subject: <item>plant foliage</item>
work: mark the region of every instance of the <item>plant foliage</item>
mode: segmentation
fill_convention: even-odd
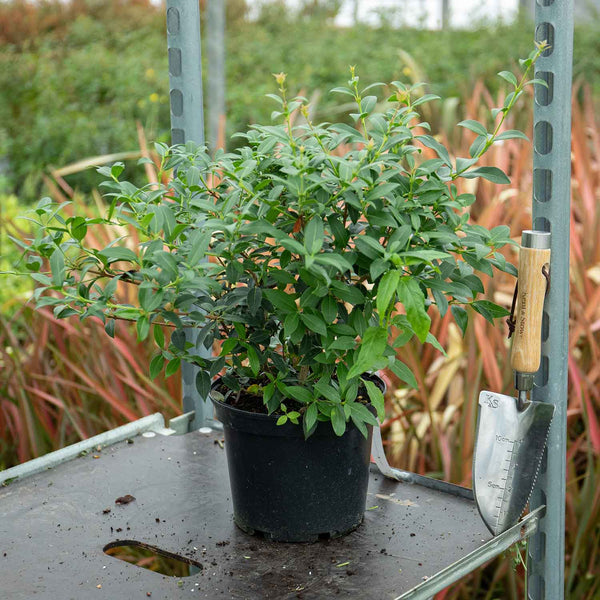
[[[104,218],[63,217],[64,207],[44,198],[33,211],[38,232],[27,251],[27,264],[39,286],[34,293],[38,307],[52,306],[55,318],[98,316],[112,335],[115,319],[135,320],[139,339],[153,338],[159,349],[150,367],[153,377],[164,369],[167,377],[177,371],[183,359],[201,366],[196,387],[206,397],[217,373],[230,392],[249,392],[263,397],[267,412],[281,414],[280,422],[301,420],[308,437],[319,421],[330,421],[339,436],[351,420],[366,435],[366,424],[376,424],[358,393],[363,384],[371,403],[383,418],[383,394],[362,374],[385,367],[409,385],[417,385],[412,372],[399,359],[396,351],[414,337],[442,349],[430,330],[432,310],[444,316],[449,309],[463,331],[466,326],[468,305],[491,322],[507,311],[483,297],[481,274],[492,275],[494,269],[515,273],[498,250],[510,241],[509,228],[501,225],[490,230],[470,223],[468,208],[476,197],[456,192],[459,179],[483,178],[495,183],[509,183],[508,177],[497,167],[477,165],[495,141],[523,137],[518,131],[501,131],[504,119],[529,82],[528,75],[544,44],[523,61],[524,77],[509,81],[513,89],[501,107],[492,110],[495,126],[491,131],[473,120],[458,124],[478,134],[466,157],[455,157],[429,133],[418,107],[437,99],[434,95],[416,96],[414,87],[396,81],[386,108],[379,110],[373,84],[362,89],[353,68],[347,86],[332,91],[355,102],[354,123],[312,124],[304,98],[287,99],[284,74],[276,75],[281,95],[274,95],[276,126],[255,125],[243,136],[248,144],[232,153],[218,153],[214,159],[195,143],[171,147],[156,145],[162,159],[161,172],[174,170],[169,184],[155,183],[140,187],[121,179],[123,164],[99,168],[111,206]],[[105,225],[133,227],[141,243],[135,246],[120,238],[99,249],[85,243],[90,230]],[[123,305],[114,298],[119,280],[137,286],[137,305]],[[168,345],[159,332],[166,325],[175,328]],[[185,328],[198,329],[195,346],[186,339]],[[221,347],[214,357],[200,351],[217,342]],[[298,125],[291,122],[295,110],[304,118]],[[428,148],[436,157],[424,160],[422,154]],[[50,272],[38,272],[47,258]]]

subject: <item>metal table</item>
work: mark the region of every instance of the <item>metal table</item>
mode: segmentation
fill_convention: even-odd
[[[245,534],[233,524],[225,454],[219,431],[206,429],[181,435],[191,417],[187,415],[171,422],[167,429],[158,414],[0,473],[0,479],[10,483],[0,489],[0,578],[4,598],[18,599],[157,598],[305,599],[352,598],[370,599],[427,598],[536,530],[537,514],[533,514],[505,534],[492,538],[480,519],[472,498],[456,496],[457,486],[448,486],[448,492],[387,479],[372,468],[365,520],[356,531],[343,538],[307,544],[274,543]],[[194,565],[195,574],[185,578],[164,576],[106,555],[103,549],[118,542],[146,544],[177,556]],[[136,499],[126,504],[115,504],[115,500],[128,494]],[[461,496],[469,496],[468,490],[457,488]]]

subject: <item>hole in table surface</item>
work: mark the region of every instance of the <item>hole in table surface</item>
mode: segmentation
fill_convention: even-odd
[[[105,554],[136,566],[164,575],[176,577],[188,577],[203,569],[203,565],[189,558],[178,555],[144,543],[133,540],[124,540],[109,543],[103,549]]]

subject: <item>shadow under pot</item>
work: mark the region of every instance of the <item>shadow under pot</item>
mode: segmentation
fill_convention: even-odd
[[[290,542],[308,542],[342,536],[352,531],[361,524],[366,506],[372,434],[372,427],[368,426],[367,440],[350,421],[343,436],[336,436],[330,422],[319,422],[314,433],[305,441],[302,426],[290,424],[276,425],[277,417],[241,410],[214,398],[211,394],[217,418],[223,425],[235,524],[245,532],[262,536],[273,541]],[[368,375],[384,392],[384,382],[376,376]],[[213,393],[221,387],[218,379],[213,385]]]

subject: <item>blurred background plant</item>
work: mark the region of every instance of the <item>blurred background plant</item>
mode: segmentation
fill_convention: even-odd
[[[135,120],[139,120],[153,141],[169,141],[168,79],[164,8],[148,0],[6,0],[0,4],[0,172],[8,177],[9,191],[28,203],[37,200],[43,187],[42,169],[69,164],[84,157],[135,150],[136,142]],[[496,22],[484,28],[430,30],[410,27],[394,28],[384,18],[376,28],[363,22],[344,27],[336,26],[331,16],[339,2],[303,0],[297,10],[290,10],[282,1],[248,2],[241,0],[228,0],[226,20],[227,140],[252,122],[268,122],[271,109],[263,96],[271,90],[271,73],[285,71],[301,90],[323,92],[315,119],[327,117],[335,99],[327,91],[339,84],[341,75],[353,63],[373,81],[388,81],[410,77],[416,64],[434,85],[432,91],[444,97],[456,97],[459,105],[479,78],[494,92],[501,84],[494,74],[530,51],[533,25],[523,19],[510,23]],[[590,19],[578,25],[574,61],[575,75],[584,77],[596,90],[600,89],[600,22]],[[66,181],[86,194],[99,182],[93,170],[70,174]]]
[[[7,235],[27,235],[27,222],[14,218],[44,193],[94,215],[102,201],[94,188],[98,180],[92,165],[123,159],[140,182],[154,179],[152,164],[136,170],[134,158],[148,155],[146,140],[169,141],[168,79],[163,8],[144,0],[49,0],[39,3],[11,0],[0,5],[0,271],[9,269],[19,255]],[[427,120],[455,154],[465,156],[474,134],[449,125],[463,119],[481,119],[491,106],[502,105],[500,81],[494,74],[531,49],[532,24],[524,21],[478,29],[430,31],[392,25],[335,27],[331,11],[335,3],[304,2],[301,12],[289,12],[281,2],[261,4],[227,0],[227,136],[255,122],[268,123],[271,107],[264,95],[272,90],[272,72],[287,71],[300,92],[313,99],[312,115],[327,120],[331,108],[328,90],[342,82],[349,64],[356,64],[370,80],[435,81],[427,90],[447,99],[430,105]],[[156,411],[172,417],[180,411],[180,377],[150,381],[147,375],[152,348],[136,341],[136,332],[119,323],[114,341],[105,334],[100,321],[55,320],[50,312],[34,311],[22,302],[29,291],[21,279],[2,276],[0,299],[0,469]],[[567,599],[596,600],[600,595],[600,129],[597,116],[600,93],[600,21],[589,20],[578,25],[575,37],[572,151],[571,303],[567,475]],[[448,319],[437,319],[432,330],[448,349],[448,357],[414,343],[403,349],[401,359],[411,366],[421,387],[407,391],[391,382],[384,431],[392,464],[469,486],[478,391],[483,388],[513,393],[506,332],[475,316],[463,339]],[[487,227],[508,223],[515,239],[531,224],[532,161],[530,144],[509,140],[494,147],[488,159],[510,173],[512,185],[500,188],[486,181],[470,180],[468,190],[478,196],[470,216]],[[523,564],[510,558],[497,560],[435,597],[439,600],[516,600],[523,597]],[[495,277],[485,288],[497,303],[509,306],[515,280]],[[531,109],[521,109],[506,127],[531,130]],[[104,243],[118,234],[106,230]]]

